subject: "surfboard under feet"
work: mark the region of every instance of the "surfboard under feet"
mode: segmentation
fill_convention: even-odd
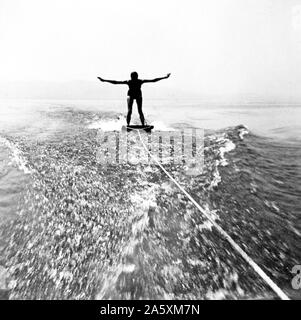
[[[143,125],[145,126],[139,125],[130,125],[128,126],[124,126],[123,125],[122,130],[132,131],[133,130],[142,130],[146,132],[151,132],[151,130],[155,127],[151,125]]]

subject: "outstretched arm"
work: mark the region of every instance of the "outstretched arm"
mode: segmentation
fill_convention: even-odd
[[[107,82],[113,84],[127,84],[127,81],[122,81],[110,80],[106,80],[100,77],[97,77],[100,81],[105,82]]]
[[[165,77],[163,77],[147,80],[143,80],[143,83],[157,82],[158,81],[169,78],[170,74],[169,72]]]

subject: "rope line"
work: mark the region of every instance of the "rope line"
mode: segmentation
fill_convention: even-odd
[[[242,257],[254,270],[270,287],[282,300],[291,300],[283,291],[262,269],[232,238],[229,234],[212,219],[208,214],[205,209],[201,207],[185,189],[174,179],[171,175],[160,163],[149,151],[147,147],[143,141],[140,134],[139,129],[134,129],[138,131],[139,137],[142,144],[145,149],[149,155],[158,165],[162,170],[169,178],[186,196],[193,204],[212,224],[220,233],[231,245]]]

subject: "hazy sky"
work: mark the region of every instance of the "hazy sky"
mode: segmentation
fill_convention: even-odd
[[[98,74],[106,78],[126,79],[131,71],[137,70],[142,78],[149,78],[172,72],[172,78],[160,85],[177,90],[191,91],[202,94],[234,94],[248,92],[261,95],[280,95],[293,97],[301,92],[301,0],[105,0],[0,0],[0,82],[15,81],[51,81],[94,80]]]

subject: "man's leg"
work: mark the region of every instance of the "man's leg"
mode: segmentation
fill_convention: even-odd
[[[136,99],[138,110],[138,111],[142,125],[144,126],[144,122],[145,122],[144,116],[142,110],[142,97]]]
[[[133,102],[133,98],[129,97],[127,99],[128,106],[127,121],[127,125],[129,126],[131,119],[132,110]]]

